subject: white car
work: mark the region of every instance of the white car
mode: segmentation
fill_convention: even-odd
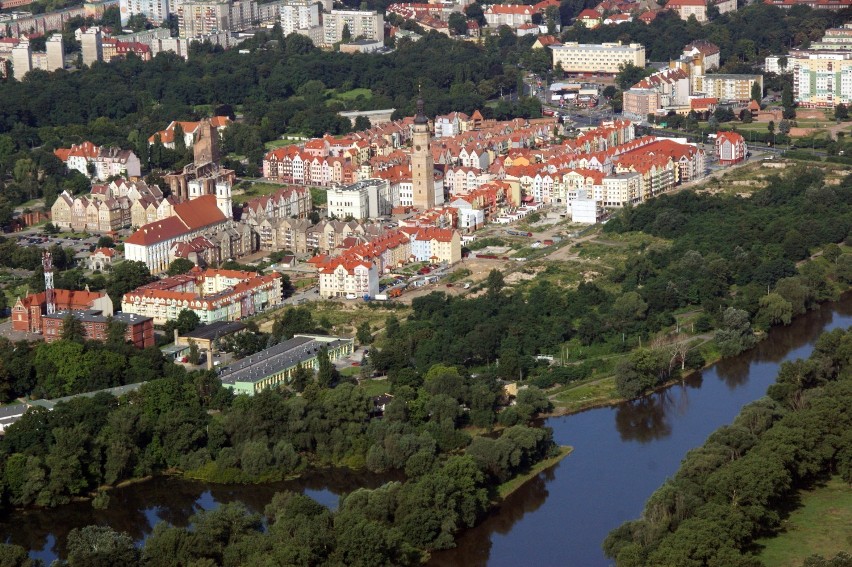
[[[350,294],[346,294],[345,298],[348,300],[352,300],[357,299],[357,295],[356,294],[348,293]]]

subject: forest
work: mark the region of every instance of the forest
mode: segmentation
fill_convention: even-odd
[[[667,61],[680,55],[684,46],[697,39],[705,39],[719,46],[723,72],[753,72],[752,65],[761,62],[763,57],[772,54],[782,54],[792,47],[805,46],[822,38],[826,28],[841,25],[851,19],[850,11],[814,10],[804,6],[796,6],[788,10],[760,3],[751,3],[735,11],[719,15],[705,25],[693,20],[681,20],[676,13],[663,11],[649,25],[637,20],[615,26],[603,26],[593,29],[574,25],[563,34],[563,40],[593,43],[618,41],[642,43],[646,49],[646,59],[650,61]]]
[[[766,397],[744,407],[734,422],[715,431],[702,446],[689,452],[677,473],[649,498],[641,518],[624,524],[612,531],[604,543],[604,551],[622,567],[653,565],[664,567],[697,567],[709,565],[724,565],[730,567],[757,567],[762,564],[754,555],[756,538],[778,534],[796,492],[813,486],[831,475],[838,475],[845,482],[852,483],[852,415],[848,410],[852,405],[852,332],[838,329],[821,335],[809,359],[784,363]],[[840,557],[836,563],[813,561],[804,565],[848,565]]]
[[[282,526],[262,533],[257,519],[238,507],[227,507],[198,518],[193,531],[163,526],[147,541],[143,564],[160,565],[163,546],[179,546],[183,558],[206,558],[220,565],[244,565],[275,548],[284,563],[313,564],[331,559],[347,564],[416,564],[425,551],[453,546],[456,532],[477,522],[497,497],[497,487],[555,451],[550,429],[527,427],[529,421],[552,406],[534,386],[519,394],[512,423],[492,438],[479,438],[464,429],[471,424],[492,429],[504,393],[494,377],[469,375],[452,366],[434,365],[422,374],[412,370],[410,384],[398,387],[382,418],[376,420],[372,401],[362,388],[341,377],[321,352],[318,373],[304,369],[300,397],[289,390],[268,390],[254,397],[234,396],[211,371],[189,372],[164,361],[157,350],[126,352],[112,340],[101,348],[70,334],[53,343],[34,347],[22,343],[0,350],[8,376],[45,374],[44,387],[58,381],[91,383],[97,376],[116,368],[124,378],[147,381],[140,389],[119,398],[103,393],[58,404],[53,411],[33,407],[0,438],[0,500],[2,507],[57,506],[78,497],[93,496],[97,505],[108,505],[109,495],[102,489],[131,478],[178,472],[188,477],[217,482],[261,482],[290,478],[310,467],[345,466],[376,471],[401,471],[406,479],[372,491],[355,491],[334,514],[303,497],[285,494],[273,501],[269,522]],[[117,553],[123,537],[111,531],[102,553]],[[87,528],[80,536],[105,541],[101,528]],[[71,564],[90,565],[94,558],[74,560],[74,537],[69,539]],[[207,520],[216,534],[203,535]],[[115,564],[117,555],[96,564]],[[3,546],[0,557],[16,552]],[[233,530],[222,534],[223,522]],[[303,523],[313,528],[292,530]],[[205,537],[226,538],[215,543]]]

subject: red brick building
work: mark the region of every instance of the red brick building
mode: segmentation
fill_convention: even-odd
[[[61,339],[66,316],[70,313],[81,322],[86,340],[107,341],[110,320],[121,323],[126,324],[125,340],[138,348],[144,348],[155,345],[154,329],[152,318],[134,314],[119,313],[112,317],[105,316],[99,310],[87,310],[83,311],[60,311],[54,314],[43,316],[44,340],[49,343]]]
[[[32,294],[22,299],[18,298],[12,309],[12,328],[16,331],[35,333],[42,333],[43,318],[47,313],[45,291],[36,294]],[[112,315],[112,304],[110,298],[103,292],[76,291],[56,289],[54,295],[56,311],[82,311],[92,309],[97,309],[108,315]]]

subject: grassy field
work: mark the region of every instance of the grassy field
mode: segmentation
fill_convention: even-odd
[[[809,555],[818,554],[826,558],[832,557],[839,552],[852,550],[852,488],[836,476],[828,481],[825,486],[800,493],[801,506],[792,512],[784,524],[784,532],[773,538],[758,540],[757,544],[764,547],[758,557],[768,567],[798,567]]]
[[[359,96],[367,99],[371,99],[373,95],[371,90],[367,88],[357,88],[347,91],[338,93],[332,89],[332,98],[347,101],[356,100]]]
[[[390,388],[390,384],[387,379],[379,380],[367,379],[369,380],[363,380],[359,383],[360,387],[364,389],[367,395],[371,397],[375,396],[379,396],[388,392]],[[356,375],[361,369],[357,367],[353,367]]]
[[[501,499],[506,498],[530,480],[545,470],[555,465],[572,452],[574,448],[567,446],[560,446],[558,450],[558,454],[554,456],[539,462],[527,473],[516,477],[502,484],[498,488],[498,494]]]
[[[611,378],[594,378],[570,385],[553,396],[552,400],[557,408],[563,408],[572,411],[577,411],[585,408],[613,402],[620,399],[615,389],[615,379]]]
[[[249,188],[243,190],[243,193],[233,195],[233,201],[236,203],[243,203],[257,197],[271,194],[283,188],[283,186],[277,184],[258,182],[260,183],[252,183]]]
[[[344,302],[324,301],[306,303],[300,307],[310,310],[315,323],[326,325],[330,334],[338,334],[346,336],[354,335],[356,328],[364,322],[368,322],[373,330],[383,328],[386,318],[393,313],[401,320],[405,318],[410,313],[410,309],[389,309],[381,307],[372,307],[360,300],[353,300]],[[257,321],[260,330],[264,332],[271,332],[274,317],[281,314],[283,310],[278,310],[261,316]]]
[[[273,150],[278,148],[296,144],[300,143],[300,140],[289,140],[277,139],[275,140],[271,140],[265,143],[264,145],[267,150]]]

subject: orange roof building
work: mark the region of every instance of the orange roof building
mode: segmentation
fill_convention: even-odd
[[[180,311],[186,309],[196,313],[202,323],[207,324],[219,321],[234,321],[278,305],[283,301],[281,275],[274,272],[267,275],[241,271],[208,269],[203,271],[197,267],[188,273],[159,280],[126,293],[122,298],[122,311],[153,318],[155,324],[163,324],[178,317]]]
[[[43,332],[43,318],[47,313],[46,292],[35,293],[22,298],[18,298],[12,309],[12,329],[18,331],[39,334]],[[108,315],[112,315],[112,302],[105,292],[76,291],[72,290],[54,289],[54,301],[56,311],[84,311],[92,309],[100,310]]]
[[[166,271],[170,260],[169,253],[172,245],[179,241],[187,241],[209,229],[215,229],[227,225],[230,221],[218,207],[216,195],[205,195],[199,198],[173,205],[174,215],[142,226],[125,241],[125,258],[130,261],[143,261],[148,267],[152,274],[158,274]]]

